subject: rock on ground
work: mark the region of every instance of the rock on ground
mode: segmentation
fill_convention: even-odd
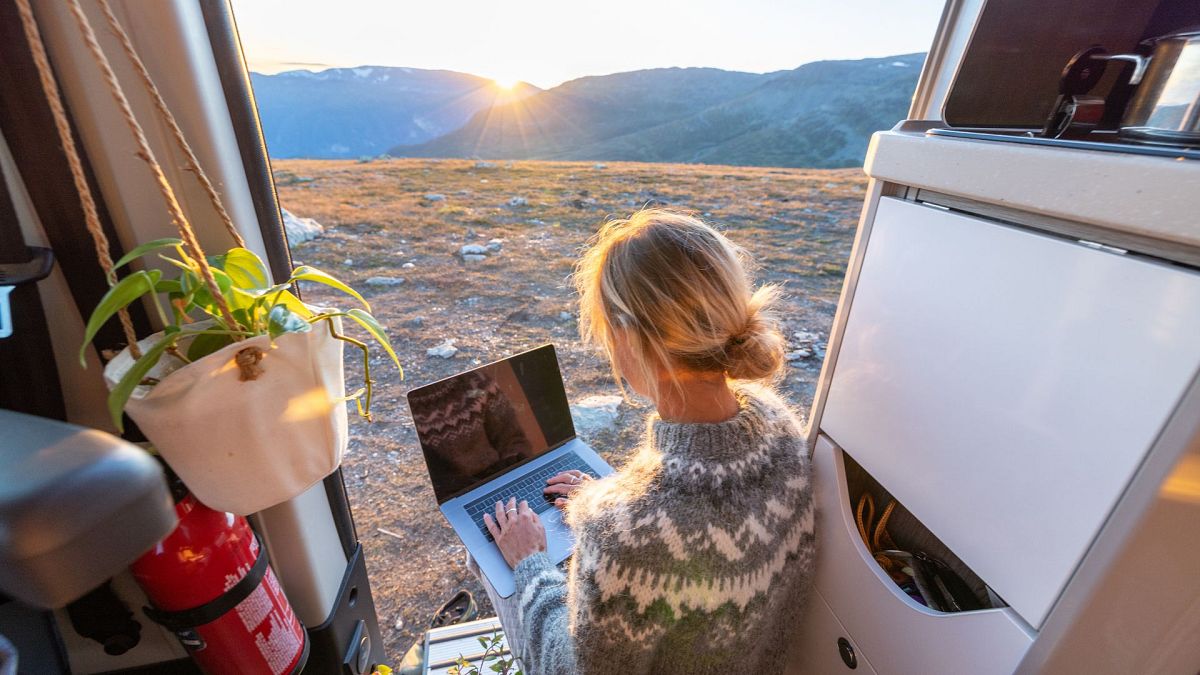
[[[365,284],[372,286],[394,286],[402,284],[406,281],[402,278],[385,276],[376,276],[366,279]]]
[[[300,218],[285,209],[281,209],[286,236],[289,245],[293,247],[321,236],[324,232],[324,227],[313,218]]]
[[[448,339],[433,348],[426,349],[427,356],[438,357],[445,359],[451,358],[457,353],[458,349],[454,345],[454,339]]]
[[[571,407],[572,418],[577,434],[585,439],[603,431],[615,429],[620,407],[624,400],[620,395],[597,394],[588,396],[575,402]]]
[[[811,357],[813,353],[811,350],[802,348],[787,353],[785,358],[789,362],[794,362],[806,359]]]
[[[440,202],[446,199],[445,195],[436,193],[429,193],[424,195],[424,199],[429,202]]]

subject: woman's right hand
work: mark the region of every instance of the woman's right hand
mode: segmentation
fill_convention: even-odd
[[[575,470],[570,470],[559,473],[547,480],[547,487],[543,490],[546,495],[555,496],[554,505],[560,509],[565,508],[570,495],[585,482],[592,480],[591,476],[581,471]]]

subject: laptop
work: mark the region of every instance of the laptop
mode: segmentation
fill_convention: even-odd
[[[543,493],[547,479],[565,470],[579,470],[599,479],[614,471],[596,452],[576,436],[554,347],[550,344],[411,390],[407,398],[439,508],[500,597],[510,597],[515,589],[513,574],[483,522],[485,512],[495,518],[494,503],[514,497],[538,513],[545,528],[550,559],[557,564],[569,557],[575,541],[560,512]]]

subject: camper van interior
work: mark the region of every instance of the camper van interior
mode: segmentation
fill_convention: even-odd
[[[817,558],[812,589],[779,673],[1200,673],[1200,146],[1200,5],[1192,0],[947,0],[905,118],[873,135],[863,169],[869,179],[806,430],[816,497]],[[341,289],[339,280],[292,261],[233,8],[226,0],[0,0],[0,596],[0,673],[386,673],[403,655],[385,651],[371,578],[339,464],[347,443],[346,409],[370,405],[371,370],[393,368],[387,333],[365,309],[334,310],[303,305],[293,282],[302,279]],[[222,355],[209,401],[231,399],[219,387],[257,388],[252,401],[202,402],[154,383],[182,380],[168,369],[139,369],[154,334],[191,339],[160,348],[195,367],[202,355]],[[277,401],[268,388],[292,374],[308,397]],[[343,376],[342,355],[366,361],[366,383]],[[490,619],[477,630],[435,634],[472,643],[497,628]],[[446,673],[456,662],[433,650],[423,672]],[[303,354],[262,357],[282,334]],[[149,454],[143,432],[181,440]],[[202,572],[183,573],[203,549],[216,557]],[[215,446],[200,464],[183,457],[195,444]],[[196,307],[209,313],[208,324],[179,318]],[[154,306],[154,291],[174,293],[171,307]],[[109,394],[125,386],[125,416]]]

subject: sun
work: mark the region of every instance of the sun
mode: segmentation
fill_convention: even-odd
[[[520,82],[515,78],[502,77],[493,79],[494,84],[501,89],[506,90],[512,90]]]

